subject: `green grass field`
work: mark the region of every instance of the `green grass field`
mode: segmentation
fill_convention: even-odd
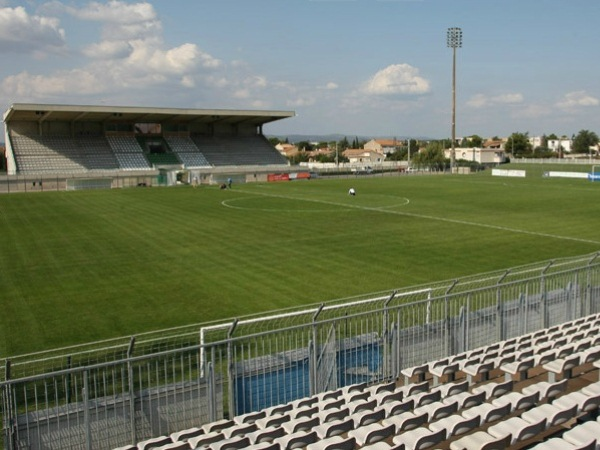
[[[600,183],[569,179],[550,179],[535,175],[524,179],[492,177],[490,171],[472,175],[396,176],[312,180],[300,182],[234,185],[232,190],[222,191],[216,187],[136,188],[106,191],[54,192],[0,195],[0,302],[0,355],[7,356],[171,327],[245,315],[459,277],[554,258],[586,254],[600,250],[599,209]],[[357,197],[346,195],[350,185],[357,189]]]

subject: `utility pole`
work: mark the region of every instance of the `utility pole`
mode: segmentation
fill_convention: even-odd
[[[462,47],[462,32],[461,28],[454,27],[447,30],[447,47],[452,48],[453,50],[452,79],[452,114],[451,129],[452,137],[450,159],[451,173],[453,173],[456,159],[455,147],[456,135],[456,49]]]

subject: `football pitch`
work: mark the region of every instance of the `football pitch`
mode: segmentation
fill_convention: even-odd
[[[542,178],[541,173],[525,178],[499,178],[487,171],[473,175],[384,176],[326,179],[276,183],[236,184],[228,191],[214,186],[162,188],[137,188],[94,191],[29,193],[0,195],[0,308],[0,353],[3,357],[149,331],[246,315],[412,286],[557,258],[588,254],[600,250],[600,184],[578,179]],[[348,188],[355,187],[357,196],[348,196]]]

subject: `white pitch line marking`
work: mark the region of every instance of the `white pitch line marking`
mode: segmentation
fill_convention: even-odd
[[[268,197],[272,197],[302,201],[339,206],[368,211],[375,211],[385,213],[431,220],[491,229],[535,236],[555,239],[595,244],[600,245],[600,241],[566,236],[554,235],[547,233],[543,233],[501,226],[474,222],[426,215],[386,209],[387,207],[372,207],[343,203],[314,199],[300,198],[289,196],[259,192],[239,190],[241,192]]]

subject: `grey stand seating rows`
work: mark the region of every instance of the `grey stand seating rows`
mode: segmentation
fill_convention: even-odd
[[[549,438],[540,438],[535,448],[545,449],[594,448],[600,432],[600,423],[589,416],[596,414],[600,405],[600,381],[589,382],[583,388],[568,392],[569,382],[575,374],[600,368],[600,338],[596,337],[600,328],[600,318],[595,315],[587,318],[492,345],[488,348],[476,350],[404,371],[405,384],[400,386],[395,381],[369,386],[365,383],[350,386],[212,423],[140,442],[135,446],[120,447],[122,450],[177,449],[234,450],[291,450],[301,448],[308,450],[390,450],[435,448],[443,446],[452,450],[475,449],[501,449],[552,432]],[[477,382],[476,370],[471,377],[464,369],[477,364],[485,364],[494,363]],[[535,379],[527,380],[532,368],[539,372]],[[488,380],[488,375],[498,372],[505,375]],[[533,362],[522,366],[514,363],[524,360]],[[550,360],[546,356],[550,353],[557,359]],[[555,364],[560,358],[569,362]],[[555,428],[564,429],[556,436]],[[453,366],[449,372],[441,368]]]

